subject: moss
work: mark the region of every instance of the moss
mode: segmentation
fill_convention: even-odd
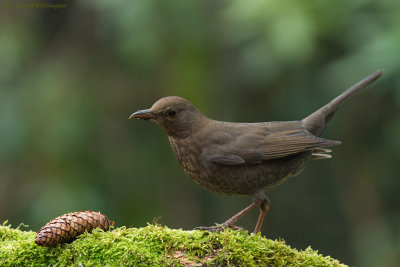
[[[69,244],[63,244],[53,248],[39,247],[34,242],[36,232],[14,229],[4,223],[0,228],[0,266],[62,266],[69,265],[76,266],[80,263],[84,266],[129,266],[164,265],[183,266],[187,265],[194,266],[281,266],[345,266],[330,257],[325,257],[310,248],[303,251],[299,251],[290,247],[280,240],[270,240],[260,235],[250,235],[244,231],[234,231],[229,229],[218,233],[211,233],[194,230],[188,231],[177,229],[171,229],[157,225],[152,225],[142,228],[117,228],[107,232],[100,230],[94,230],[92,234],[85,233]]]

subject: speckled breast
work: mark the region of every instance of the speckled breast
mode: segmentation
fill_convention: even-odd
[[[182,140],[178,142],[170,138],[170,143],[172,148],[178,161],[188,176],[204,188],[208,190],[216,193],[233,195],[238,194],[253,194],[257,189],[267,190],[281,183],[290,177],[299,174],[304,167],[305,162],[310,158],[311,152],[304,152],[290,157],[274,160],[267,161],[260,164],[246,164],[234,166],[219,165],[211,162],[206,159],[202,158],[202,148],[193,143],[189,145],[184,143]]]

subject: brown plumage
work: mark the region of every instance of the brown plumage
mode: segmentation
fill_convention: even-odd
[[[269,189],[281,183],[289,177],[299,174],[308,160],[330,158],[328,146],[337,145],[341,142],[324,139],[319,137],[329,120],[340,105],[353,94],[370,84],[382,75],[381,70],[364,79],[347,90],[327,104],[301,121],[248,123],[223,122],[210,119],[204,115],[190,102],[180,97],[173,96],[160,99],[149,109],[133,113],[129,118],[135,118],[155,121],[167,134],[172,148],[178,161],[189,177],[206,189],[216,193],[229,194],[247,194],[253,196],[253,203],[225,222],[220,226],[202,227],[198,229],[217,230],[229,227],[235,228],[234,223],[254,207],[260,207],[260,215],[254,233],[259,232],[264,218],[269,208],[269,201],[264,192]]]
[[[40,246],[52,247],[62,243],[67,243],[72,241],[78,236],[84,233],[86,229],[90,234],[94,228],[99,228],[107,232],[111,225],[114,225],[114,222],[110,221],[107,216],[98,212],[94,212],[89,210],[89,211],[72,212],[58,217],[54,219],[49,222],[39,230],[35,239],[35,243]]]

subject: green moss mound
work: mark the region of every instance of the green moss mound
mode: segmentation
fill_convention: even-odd
[[[117,228],[107,232],[96,230],[91,234],[85,233],[76,240],[69,244],[62,244],[54,248],[39,247],[34,242],[36,232],[14,229],[4,224],[0,229],[0,266],[116,266],[235,266],[346,266],[328,256],[323,256],[310,248],[303,251],[299,251],[290,247],[282,241],[273,241],[259,235],[250,235],[244,231],[234,231],[229,229],[218,233],[212,233],[195,230],[191,231],[186,231],[178,229],[171,229],[157,225],[152,225],[142,228]]]

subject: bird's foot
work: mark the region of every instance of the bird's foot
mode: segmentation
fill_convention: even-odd
[[[234,230],[243,230],[243,231],[247,230],[242,227],[234,225],[230,225],[223,223],[225,224],[221,224],[213,226],[202,226],[194,228],[194,230],[208,231],[213,232],[218,232],[222,231],[227,228],[230,228]]]

